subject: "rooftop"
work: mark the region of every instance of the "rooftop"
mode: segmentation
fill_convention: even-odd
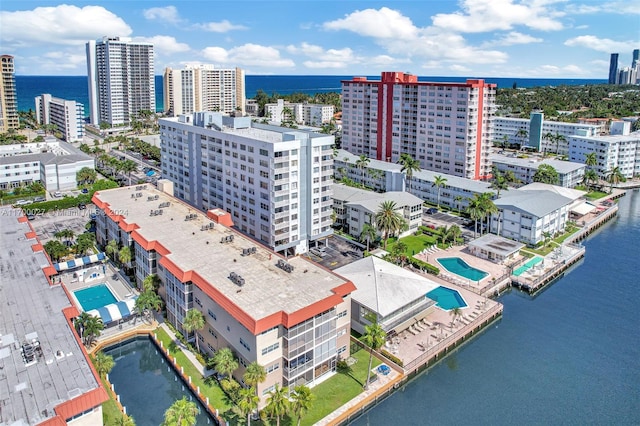
[[[150,249],[156,242],[154,249],[160,252],[164,248],[167,253],[163,255],[162,264],[175,274],[188,276],[190,271],[202,278],[211,289],[221,294],[255,321],[283,311],[289,315],[336,295],[335,289],[347,283],[345,279],[304,258],[296,257],[285,259],[231,228],[213,222],[207,215],[150,186],[144,185],[119,188],[96,193],[93,200],[99,208],[107,208],[122,215],[119,219],[121,227],[132,232],[133,239]],[[294,268],[292,272],[287,272],[276,264],[282,260]],[[244,281],[243,285],[238,285],[230,278],[232,273],[238,274]],[[150,211],[162,210],[162,214],[150,216]],[[254,249],[253,253],[243,255],[243,250]],[[217,211],[210,211],[209,216],[214,217]],[[348,289],[344,294],[352,292]]]
[[[503,237],[492,234],[486,234],[468,243],[472,246],[484,249],[490,252],[497,253],[503,256],[508,256],[518,251],[526,245]]]
[[[5,207],[0,209],[0,291],[2,302],[0,306],[0,413],[0,424],[36,424],[55,416],[54,408],[64,403],[98,388],[98,383],[63,313],[63,309],[71,307],[70,301],[61,285],[50,285],[42,269],[51,266],[27,221],[19,221],[20,211]],[[26,355],[33,351],[34,357],[25,361],[21,352],[21,347]]]
[[[536,157],[523,158],[511,157],[498,154],[492,154],[490,157],[490,161],[519,167],[535,169],[537,170],[540,165],[545,164],[551,166],[560,173],[564,174],[573,172],[580,169],[585,168],[585,164],[581,163],[551,159],[545,159],[543,160]]]
[[[352,299],[383,317],[388,316],[399,309],[420,299],[425,299],[428,292],[440,285],[424,277],[374,256],[370,256],[336,269],[336,273],[343,275],[354,283],[358,289],[352,295]]]
[[[636,131],[631,133],[627,135],[615,135],[583,136],[579,136],[575,135],[569,136],[573,139],[580,140],[594,141],[604,143],[608,143],[635,142],[640,142],[640,131]]]
[[[572,199],[561,195],[556,192],[547,190],[522,190],[518,189],[507,193],[493,202],[499,209],[507,208],[511,210],[518,210],[522,212],[530,214],[536,217],[543,217],[554,211],[572,203]]]
[[[359,205],[374,213],[378,211],[381,203],[384,201],[391,201],[395,202],[398,208],[409,206],[422,205],[423,201],[419,198],[407,192],[397,191],[392,191],[384,193],[378,193],[371,191],[347,186],[343,184],[333,184],[333,198],[343,201],[350,205]]]

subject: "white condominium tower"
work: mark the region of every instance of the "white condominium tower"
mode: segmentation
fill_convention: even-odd
[[[98,127],[103,122],[113,126],[128,124],[134,119],[141,110],[156,112],[154,64],[154,49],[152,43],[134,42],[127,38],[115,37],[105,37],[100,40],[90,41],[86,44],[90,112],[90,123]]]
[[[12,129],[19,129],[19,120],[17,106],[17,100],[15,80],[14,59],[12,55],[0,55],[0,133],[5,133]]]
[[[349,81],[342,81],[342,147],[351,153],[385,161],[396,162],[402,154],[408,154],[420,161],[422,169],[473,179],[481,179],[490,176],[489,154],[492,138],[492,122],[496,107],[495,102],[496,85],[486,83],[482,80],[468,80],[464,83],[434,82],[419,82],[417,76],[400,72],[382,72],[381,80],[373,81],[361,76]]]
[[[43,94],[35,98],[35,105],[36,117],[38,124],[43,124],[56,125],[56,130],[61,132],[63,140],[69,142],[82,141],[84,133],[84,105],[75,101],[56,98],[49,94]]]
[[[164,77],[164,110],[168,116],[178,116],[182,114],[189,114],[200,111],[216,111],[228,114],[238,112],[245,114],[245,77],[244,72],[241,68],[223,69],[217,69],[212,65],[200,65],[198,66],[188,66],[183,69],[165,68]]]
[[[252,122],[249,117],[233,117],[214,112],[200,112],[193,114],[159,120],[162,157],[162,177],[173,182],[175,196],[202,210],[221,208],[231,213],[237,229],[278,252],[290,254],[304,253],[312,246],[331,234],[333,151],[334,137],[306,130],[291,129]]]

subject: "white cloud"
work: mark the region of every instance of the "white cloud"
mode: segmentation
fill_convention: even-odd
[[[180,17],[176,7],[174,6],[167,6],[165,7],[156,7],[143,10],[143,16],[148,20],[155,20],[160,21],[171,24],[178,24],[184,21]]]
[[[92,39],[96,39],[106,35],[130,36],[132,29],[119,17],[101,6],[86,6],[81,8],[73,5],[60,5],[53,7],[38,7],[32,10],[10,12],[4,11],[0,12],[0,21],[2,25],[2,31],[0,31],[0,39],[4,48],[59,44],[66,45],[81,45]]]
[[[590,74],[590,72],[576,65],[571,64],[562,66],[546,64],[531,69],[526,73],[531,76],[539,76],[543,77],[548,76],[562,76],[566,78],[569,77],[584,77]]]
[[[305,67],[313,69],[333,69],[346,68],[349,64],[344,62],[338,61],[304,61],[303,64]]]
[[[546,31],[563,29],[562,23],[557,19],[565,14],[547,7],[552,1],[534,1],[527,4],[521,3],[514,3],[514,0],[462,0],[460,4],[462,11],[446,14],[437,14],[432,17],[433,25],[447,30],[465,33],[474,33],[501,30],[509,30],[518,24],[534,29]]]
[[[169,36],[158,35],[151,37],[136,37],[132,39],[135,41],[152,43],[154,46],[154,51],[162,54],[169,55],[188,51],[191,49],[187,44],[178,42],[175,37]]]
[[[248,66],[275,68],[290,68],[296,66],[292,60],[280,57],[280,51],[273,47],[249,43],[244,45],[235,47],[227,50],[221,47],[207,47],[201,52],[205,58],[216,63],[228,64],[247,67]]]
[[[370,9],[354,12],[341,19],[324,23],[323,28],[330,30],[348,30],[363,36],[385,39],[412,39],[416,37],[418,30],[413,24],[410,18],[404,16],[399,12],[383,6],[380,10]]]
[[[225,20],[218,22],[210,22],[202,24],[196,24],[195,27],[202,30],[210,32],[220,33],[224,33],[235,30],[245,30],[248,28],[241,25],[237,25],[233,24],[227,20]]]
[[[636,48],[640,43],[639,41],[617,41],[606,38],[602,38],[592,35],[585,35],[569,39],[564,42],[564,45],[571,47],[583,47],[602,52],[608,53],[622,51],[630,51]]]
[[[541,38],[533,37],[533,36],[514,31],[512,31],[493,42],[497,45],[502,45],[504,46],[520,44],[526,44],[542,42],[544,40]]]
[[[472,70],[469,68],[458,64],[454,64],[449,67],[450,70],[456,72],[469,72]]]
[[[617,1],[588,4],[569,4],[566,9],[567,12],[571,14],[599,14],[603,13],[618,14],[640,14],[640,0],[627,0],[623,1]]]

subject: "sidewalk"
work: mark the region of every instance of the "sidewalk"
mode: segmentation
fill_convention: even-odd
[[[207,370],[205,366],[201,364],[194,354],[184,345],[178,340],[175,334],[166,324],[167,323],[161,322],[160,326],[170,337],[173,341],[182,351],[189,360],[205,379],[213,374],[213,370]]]

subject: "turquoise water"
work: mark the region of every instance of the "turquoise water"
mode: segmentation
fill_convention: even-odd
[[[200,412],[196,420],[197,425],[216,424],[199,401],[167,362],[153,342],[147,337],[135,338],[104,350],[106,354],[113,356],[116,364],[109,374],[109,381],[113,384],[122,404],[126,407],[128,414],[132,416],[138,426],[145,425],[159,425],[163,423],[164,412],[176,401],[185,396],[190,400],[196,402]]]
[[[74,294],[76,298],[85,312],[105,306],[118,301],[104,283],[84,289],[75,291]]]
[[[426,296],[433,300],[437,302],[437,306],[447,311],[456,308],[460,308],[467,307],[467,305],[463,298],[458,291],[446,287],[440,286],[427,293]]]
[[[519,276],[533,266],[541,262],[543,259],[542,257],[536,256],[525,263],[525,264],[514,270],[513,275],[518,276]]]
[[[449,258],[438,258],[437,261],[448,271],[470,280],[475,281],[479,281],[489,275],[488,273],[470,266],[462,259],[458,257],[453,257]]]
[[[595,232],[583,243],[586,248],[585,260],[567,274],[534,297],[513,289],[498,299],[504,306],[503,318],[475,339],[451,354],[440,363],[405,386],[353,423],[358,426],[409,425],[640,425],[640,316],[637,311],[640,302],[638,242],[640,238],[640,192],[630,192],[619,202],[620,210],[616,218]]]

